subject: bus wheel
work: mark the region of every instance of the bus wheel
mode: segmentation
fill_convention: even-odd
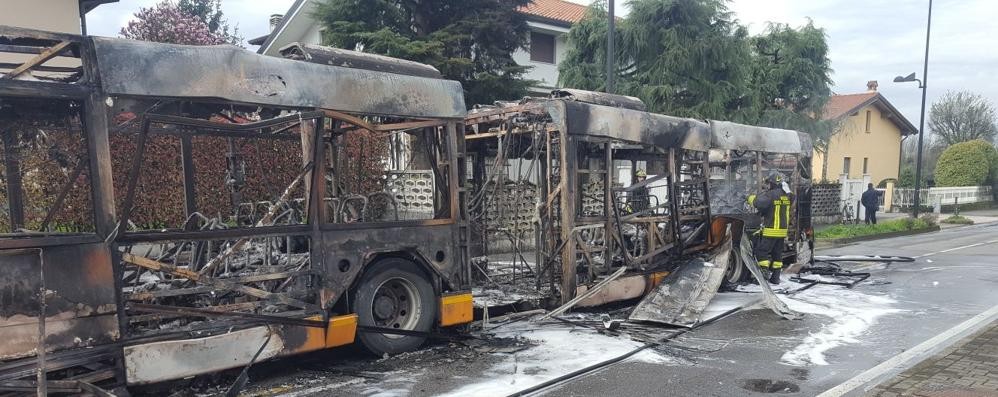
[[[353,312],[357,314],[359,325],[427,332],[432,329],[437,310],[436,298],[432,285],[422,270],[413,262],[399,258],[386,258],[371,265],[365,270],[356,290],[352,304]],[[420,336],[359,332],[358,338],[366,349],[377,355],[394,354],[414,350],[424,343],[426,337]]]
[[[728,265],[724,277],[724,282],[729,285],[735,285],[743,281],[746,277],[748,272],[746,270],[742,261],[739,248],[732,248],[728,260]]]

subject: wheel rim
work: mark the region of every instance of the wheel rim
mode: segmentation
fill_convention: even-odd
[[[421,316],[422,302],[416,286],[409,280],[398,277],[384,280],[376,289],[372,303],[372,311],[375,325],[379,327],[410,330],[415,328]],[[404,335],[385,334],[384,336],[391,338],[400,338]]]

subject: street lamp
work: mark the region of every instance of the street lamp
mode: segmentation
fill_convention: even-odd
[[[614,44],[615,28],[614,0],[608,0],[608,17],[607,46],[606,67],[607,71],[605,92],[612,94],[616,91],[614,89],[615,81],[615,74],[616,70],[615,63],[615,42]]]
[[[925,55],[923,67],[923,76],[922,80],[917,79],[915,73],[912,73],[907,76],[897,76],[894,80],[895,83],[918,82],[922,93],[920,120],[920,124],[918,134],[916,165],[914,207],[913,217],[918,218],[920,208],[921,166],[922,162],[925,115],[926,95],[928,63],[932,8],[932,0],[929,0],[928,16],[927,25],[925,51]]]

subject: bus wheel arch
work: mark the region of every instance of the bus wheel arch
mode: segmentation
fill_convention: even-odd
[[[385,254],[374,257],[364,268],[351,289],[350,310],[358,315],[358,325],[416,331],[428,333],[433,329],[438,315],[438,289],[435,281],[437,277],[420,264],[418,258],[407,257],[403,255]],[[403,335],[372,332],[359,330],[358,339],[366,349],[377,355],[396,354],[417,349],[425,342],[426,336]]]

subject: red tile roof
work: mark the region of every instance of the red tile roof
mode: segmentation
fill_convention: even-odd
[[[519,11],[525,14],[555,21],[571,24],[577,23],[583,19],[587,10],[587,6],[563,0],[534,0],[531,4],[521,7]]]
[[[823,118],[826,120],[830,120],[848,116],[866,106],[875,105],[884,113],[889,120],[899,127],[903,135],[907,135],[917,133],[915,126],[896,108],[882,95],[875,91],[869,91],[864,93],[841,95],[833,95],[825,106]]]
[[[856,94],[840,95],[832,95],[825,107],[824,115],[824,119],[835,119],[856,111],[858,106],[859,107],[879,94],[875,91]]]

